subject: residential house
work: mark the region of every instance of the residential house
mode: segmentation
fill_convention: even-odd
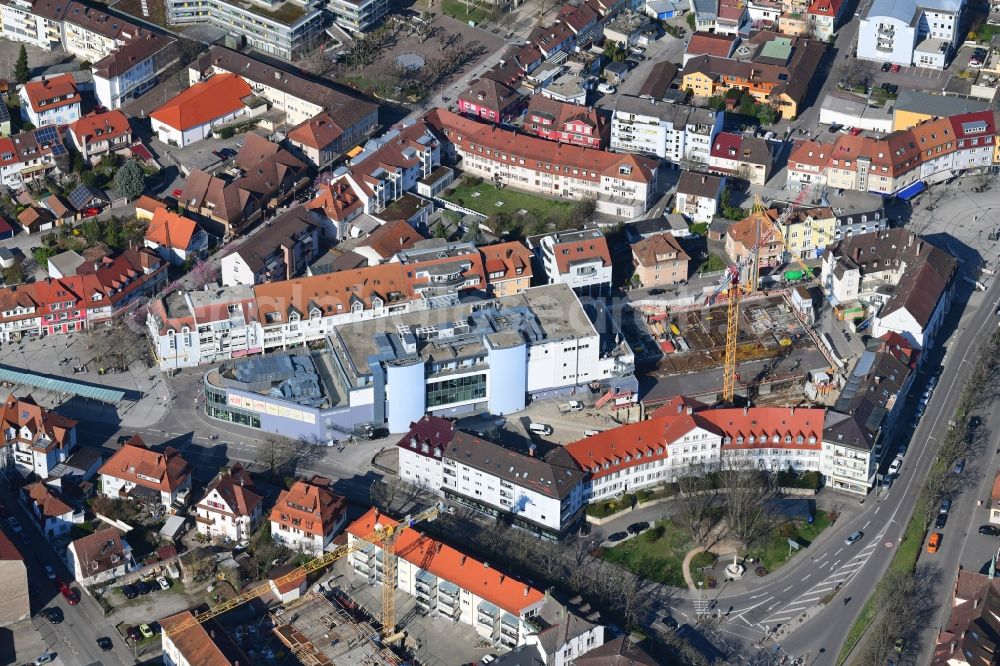
[[[683,215],[676,213],[671,213],[666,215],[654,218],[649,218],[628,223],[625,227],[626,238],[629,244],[634,244],[644,239],[663,233],[669,233],[680,239],[691,235],[689,226]]]
[[[682,62],[682,67],[686,66],[692,58],[703,55],[707,55],[722,58],[730,58],[740,42],[740,36],[710,32],[695,32],[690,37],[686,46]]]
[[[784,210],[779,218],[782,222],[780,230],[783,240],[784,252],[800,259],[816,259],[822,255],[826,247],[837,240],[837,217],[830,207],[809,207],[790,211]]]
[[[131,499],[146,503],[154,507],[154,511],[172,513],[186,506],[191,487],[191,467],[176,449],[168,446],[161,452],[148,448],[139,435],[133,435],[100,467],[100,494],[111,499]]]
[[[23,132],[8,138],[0,138],[0,182],[15,190],[22,190],[24,186],[39,183],[58,172],[67,173],[71,170],[70,158],[56,126],[44,126],[39,128]]]
[[[286,114],[286,122],[294,126],[325,113],[335,119],[342,132],[339,142],[341,146],[356,145],[378,127],[378,105],[334,84],[302,76],[275,66],[272,61],[264,62],[242,53],[219,46],[214,46],[199,56],[188,68],[189,81],[192,85],[214,73],[235,73],[251,86],[255,94],[266,100],[273,108]]]
[[[500,243],[478,247],[482,257],[491,295],[498,297],[513,295],[518,293],[531,286],[532,274],[532,252],[522,243],[518,241]]]
[[[161,619],[162,655],[164,666],[241,666],[251,663],[250,659],[222,626],[214,620],[202,621],[193,621],[194,616],[189,610]],[[186,628],[179,631],[173,630],[183,624]]]
[[[773,158],[768,141],[760,137],[722,132],[717,135],[713,141],[708,164],[708,172],[716,174],[736,177],[757,185],[764,185],[769,179],[773,162]]]
[[[593,148],[603,149],[607,144],[609,129],[606,119],[602,113],[593,107],[586,107],[561,102],[539,95],[534,95],[530,99],[523,125],[524,132],[550,140]]]
[[[221,471],[209,485],[203,498],[194,506],[196,528],[199,533],[213,539],[218,539],[238,543],[246,542],[259,525],[262,519],[263,497],[254,492],[254,485],[249,473],[238,463]]]
[[[507,649],[526,643],[528,630],[525,620],[537,613],[545,603],[544,593],[492,566],[421,533],[418,527],[403,531],[392,545],[392,553],[396,558],[396,581],[382,581],[376,563],[383,560],[383,544],[379,541],[366,541],[380,530],[399,523],[372,509],[347,527],[348,543],[355,549],[350,558],[354,574],[372,584],[387,584],[415,597],[418,608],[473,627],[480,636]]]
[[[4,466],[12,465],[24,476],[34,473],[41,479],[47,478],[51,469],[68,458],[77,445],[76,421],[39,406],[30,395],[20,399],[9,393],[0,410],[0,425],[3,429],[3,444]]]
[[[0,626],[7,627],[20,622],[29,618],[31,614],[28,581],[28,570],[23,556],[4,531],[0,530],[0,585],[4,591],[5,602],[0,610]]]
[[[343,142],[344,131],[333,117],[327,112],[321,112],[315,116],[302,122],[287,132],[287,141],[299,150],[302,156],[315,168],[322,169],[329,167],[338,156],[351,147]]]
[[[629,634],[624,634],[594,649],[573,661],[575,666],[656,666],[661,662],[649,654],[638,642],[634,642]]]
[[[682,70],[682,88],[691,90],[698,97],[721,96],[733,87],[750,94],[757,102],[774,105],[785,119],[798,115],[809,91],[809,87],[826,47],[824,43],[799,37],[791,37],[767,31],[761,31],[742,43],[731,58],[708,55],[700,55],[689,59]]]
[[[725,239],[726,253],[732,263],[747,261],[748,268],[752,270],[754,260],[749,257],[753,247],[759,244],[758,250],[754,253],[758,260],[757,273],[762,276],[767,272],[780,267],[784,263],[785,241],[780,235],[770,233],[772,226],[762,223],[756,215],[752,214],[730,226]],[[766,214],[773,223],[780,216],[776,210],[769,210]]]
[[[612,276],[612,264],[607,239],[599,229],[591,228],[577,231],[557,232],[528,239],[529,245],[533,250],[550,284],[564,283],[575,289],[590,291],[595,288],[599,291],[610,287]]]
[[[398,253],[411,248],[425,237],[404,221],[393,221],[380,225],[352,247],[351,251],[361,255],[366,261],[369,266],[387,262]]]
[[[680,92],[672,88],[679,71],[674,63],[667,61],[661,61],[654,64],[637,94],[638,97],[655,101],[667,101],[672,98],[671,96]]]
[[[631,246],[636,275],[643,287],[669,286],[687,280],[690,257],[686,254],[675,236],[669,233],[659,233],[643,239]]]
[[[84,523],[84,512],[80,509],[75,509],[71,506],[54,490],[48,487],[45,483],[41,481],[22,487],[20,492],[22,500],[25,504],[29,513],[35,520],[40,530],[49,541],[55,541],[66,536],[71,532],[73,525]]]
[[[726,185],[726,178],[722,177],[689,171],[685,171],[681,175],[677,185],[674,209],[696,223],[709,223],[719,210],[722,192]]]
[[[318,476],[308,481],[296,481],[290,489],[281,492],[270,514],[270,533],[274,541],[291,549],[314,555],[318,555],[331,548],[334,537],[341,531],[346,521],[346,499],[329,490],[329,480]]]
[[[821,187],[827,183],[827,168],[834,145],[816,140],[805,139],[794,140],[787,162],[787,186],[800,189],[817,186]]]
[[[69,72],[26,83],[20,88],[21,110],[22,119],[39,128],[45,125],[63,125],[71,123],[79,119],[81,115],[81,98],[73,77]]]
[[[283,148],[256,134],[250,133],[244,135],[244,144],[230,166],[214,174],[197,169],[191,171],[179,202],[190,211],[201,216],[211,233],[228,238],[238,234],[249,225],[260,219],[266,211],[277,207],[290,199],[309,182],[307,165]]]
[[[989,509],[989,523],[1000,525],[1000,472],[997,472],[994,478],[991,490]]]
[[[656,163],[651,159],[635,155],[620,155],[573,145],[556,143],[479,123],[442,109],[435,109],[427,113],[426,122],[446,140],[449,154],[461,157],[463,171],[481,176],[503,186],[547,195],[574,199],[595,198],[597,212],[627,218],[636,217],[651,206],[657,192]]]
[[[541,659],[539,666],[568,666],[584,655],[602,646],[605,638],[605,628],[600,622],[600,615],[579,597],[575,597],[565,604],[558,602],[550,592],[546,592],[546,601],[540,612],[526,619],[528,630],[526,645],[535,647]]]
[[[950,614],[945,624],[939,630],[933,654],[932,666],[973,666],[989,664],[996,660],[995,656],[1000,646],[1000,612],[1000,580],[995,577],[996,559],[994,555],[989,565],[987,574],[959,567],[951,596]]]
[[[240,118],[252,116],[255,112],[262,112],[264,108],[260,101],[253,98],[253,91],[248,83],[236,74],[222,73],[197,82],[183,90],[161,106],[150,113],[153,132],[160,141],[171,146],[185,147],[210,136],[216,128],[233,123]]]
[[[847,237],[828,247],[824,254],[821,278],[824,289],[835,304],[849,303],[860,300],[871,308],[872,335],[877,338],[890,331],[900,335],[916,349],[928,348],[939,330],[950,306],[956,277],[957,260],[906,229],[898,228]],[[892,285],[894,289],[886,290],[886,285]]]
[[[400,478],[443,496],[450,503],[466,506],[490,516],[503,517],[512,524],[548,538],[558,538],[574,529],[583,518],[583,483],[585,474],[560,449],[545,459],[525,455],[457,430],[454,423],[438,416],[427,415],[410,425],[409,431],[397,443]]]
[[[67,126],[67,131],[74,146],[88,165],[98,162],[106,155],[127,153],[132,145],[132,133],[128,119],[121,111],[113,110],[102,113],[93,113],[83,117]]]
[[[306,266],[318,256],[320,228],[313,220],[313,214],[305,207],[299,206],[290,209],[270,222],[267,227],[241,242],[233,251],[222,257],[221,264],[222,285],[227,286],[257,284],[263,282],[288,280],[305,271]]]
[[[514,89],[498,81],[485,77],[474,80],[467,89],[459,95],[456,101],[459,112],[491,123],[505,123],[509,122],[519,115],[525,106],[525,97]]]
[[[116,526],[107,526],[72,542],[67,547],[65,553],[66,565],[73,574],[73,580],[84,586],[88,586],[117,579],[137,569],[137,565],[132,556],[132,549]]]
[[[816,40],[828,41],[832,38],[843,18],[848,3],[843,0],[812,0],[809,4],[806,16],[809,34]]]
[[[722,128],[723,114],[717,111],[680,104],[624,95],[617,97],[611,125],[610,145],[613,150],[653,155],[677,164],[708,165],[713,140]]]
[[[169,211],[166,207],[160,207],[155,210],[147,228],[144,240],[144,246],[157,252],[160,257],[174,265],[180,265],[207,252],[209,243],[207,233],[199,227],[196,221],[180,214]]]

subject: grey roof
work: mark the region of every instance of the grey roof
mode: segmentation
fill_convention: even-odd
[[[531,633],[537,635],[537,639],[547,656],[554,657],[566,645],[574,639],[590,631],[599,624],[597,620],[598,614],[594,612],[578,597],[570,602],[573,606],[564,605],[552,598],[547,599],[539,614],[526,619]]]
[[[68,276],[75,275],[78,269],[84,262],[84,258],[75,251],[69,250],[55,255],[49,258],[48,262],[63,276]]]
[[[895,102],[894,109],[901,111],[908,111],[942,117],[986,110],[989,106],[988,102],[978,99],[968,99],[959,97],[939,95],[905,88],[901,88],[898,97]]]
[[[678,194],[687,194],[701,197],[716,198],[724,181],[722,177],[690,171],[684,171],[681,175],[676,188]]]
[[[258,273],[264,269],[267,261],[274,253],[284,246],[291,249],[301,234],[311,231],[317,227],[309,210],[302,206],[298,206],[287,211],[268,223],[268,226],[246,239],[234,252],[239,255],[254,273]]]
[[[617,100],[614,113],[622,113],[651,116],[670,123],[675,127],[691,125],[714,125],[716,118],[716,111],[695,107],[685,104],[680,104],[665,102],[634,96],[620,95]]]
[[[244,358],[229,364],[223,364],[219,369],[219,376],[224,386],[250,391],[314,408],[328,406],[328,401],[323,382],[311,357],[306,355],[279,354],[270,356],[250,357]]]
[[[915,0],[875,0],[866,12],[865,19],[871,18],[873,19],[885,17],[892,18],[909,25],[914,19],[917,14],[917,4]]]

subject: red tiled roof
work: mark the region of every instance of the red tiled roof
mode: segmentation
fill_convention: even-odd
[[[140,436],[135,435],[110,457],[106,463],[99,470],[100,474],[122,479],[140,486],[164,492],[171,492],[180,487],[189,476],[191,471],[190,466],[177,450],[168,447],[161,453],[148,449]]]
[[[802,164],[823,168],[827,166],[831,153],[835,146],[831,144],[818,141],[808,140],[794,140],[788,159],[789,165]]]
[[[482,246],[479,248],[484,258],[487,276],[502,272],[502,276],[489,278],[491,282],[520,278],[530,278],[532,274],[531,261],[532,253],[523,243],[515,241],[486,246]]]
[[[329,219],[339,222],[343,221],[363,207],[364,203],[358,196],[346,179],[340,179],[331,183],[320,184],[317,188],[317,196],[305,205],[309,210],[321,210]]]
[[[692,55],[711,55],[724,58],[729,56],[732,50],[733,45],[737,38],[733,36],[702,32],[695,32],[690,38],[685,53]]]
[[[518,617],[523,612],[542,603],[546,597],[543,592],[507,575],[493,567],[478,561],[443,543],[422,534],[413,527],[400,533],[393,548],[396,555],[430,573],[454,584]],[[376,531],[376,525],[382,527],[398,525],[397,521],[380,514],[374,508],[347,527],[347,532],[357,538],[366,539]]]
[[[114,110],[103,113],[92,113],[68,125],[69,130],[75,138],[78,144],[83,145],[90,143],[116,140],[124,136],[131,134],[131,130],[128,119],[120,110]]]
[[[58,75],[39,81],[34,81],[24,84],[24,91],[34,112],[40,112],[73,104],[79,103],[81,98],[78,92],[72,75],[67,73]]]
[[[58,517],[72,512],[74,510],[68,505],[54,492],[41,482],[37,482],[24,487],[23,491],[40,510],[43,518],[52,517]]]
[[[290,130],[287,136],[293,142],[318,150],[325,148],[334,142],[343,134],[343,130],[329,113],[324,111],[298,125]]]
[[[570,264],[590,259],[600,259],[604,267],[611,265],[610,253],[606,238],[602,235],[598,238],[585,239],[578,241],[561,242],[553,244],[553,251],[559,273],[564,274],[569,272]]]
[[[4,430],[12,428],[18,431],[26,425],[36,438],[43,433],[54,442],[55,446],[62,448],[68,446],[70,442],[70,433],[78,423],[73,420],[39,406],[30,395],[20,399],[16,398],[10,393],[0,409],[0,424]],[[0,440],[0,446],[6,446],[11,443],[5,440]],[[36,281],[35,286],[43,283]],[[26,443],[34,445],[34,441]]]
[[[444,109],[432,109],[426,116],[427,123],[436,130],[446,135],[453,144],[471,152],[479,148],[492,150],[495,154],[492,159],[502,162],[504,154],[511,160],[523,157],[528,168],[544,171],[546,165],[556,165],[564,169],[577,169],[581,172],[573,176],[582,180],[599,181],[602,175],[628,181],[647,183],[651,181],[657,165],[655,161],[645,157],[631,154],[619,154],[528,136],[463,117]]]
[[[813,0],[808,9],[809,14],[832,17],[838,16],[842,4],[842,0]]]
[[[740,147],[743,139],[742,135],[724,132],[718,134],[713,142],[710,154],[713,157],[717,157],[725,159],[734,159],[739,160],[740,156]]]
[[[213,120],[235,112],[244,107],[243,99],[251,95],[253,91],[243,78],[233,73],[222,73],[213,76],[207,80],[194,84],[151,113],[150,117],[180,131],[186,130],[206,124]]]

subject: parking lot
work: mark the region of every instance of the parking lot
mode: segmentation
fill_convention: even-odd
[[[623,82],[617,86],[616,94],[603,94],[594,105],[600,108],[611,109],[615,107],[618,95],[637,95],[655,64],[664,61],[681,63],[686,45],[686,39],[679,39],[665,33],[659,39],[645,47],[644,59],[628,74]],[[594,92],[590,94],[602,95]]]

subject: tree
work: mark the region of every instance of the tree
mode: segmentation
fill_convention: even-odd
[[[135,159],[127,161],[119,168],[114,177],[114,188],[119,194],[129,200],[133,200],[141,196],[145,189],[145,175],[141,167]]]
[[[476,245],[483,243],[483,235],[478,223],[473,221],[466,230],[462,238],[463,241],[472,243]]]
[[[45,269],[48,263],[49,258],[58,253],[58,250],[49,247],[41,246],[34,249],[32,254],[35,261],[39,267]]]
[[[751,459],[724,458],[722,468],[719,473],[720,489],[726,496],[726,520],[731,533],[747,546],[768,529],[767,501],[772,498],[773,494],[764,472],[758,468]]]
[[[440,221],[435,225],[434,232],[434,237],[441,239],[447,239],[449,235],[443,223]]]
[[[143,336],[116,322],[112,322],[107,325],[87,328],[88,346],[92,347],[92,361],[105,370],[116,370],[123,371],[129,367],[135,362],[143,358],[147,350]]]
[[[714,487],[713,480],[704,465],[693,466],[684,476],[678,478],[679,496],[674,502],[677,510],[673,517],[673,522],[688,532],[695,543],[701,544],[707,537],[713,525],[712,520],[718,495]]]
[[[696,18],[694,12],[689,12],[686,17],[686,21],[691,31],[696,31]]]
[[[18,58],[14,68],[14,76],[17,81],[22,84],[26,83],[30,78],[30,69],[25,45],[23,43],[20,47]]]
[[[597,207],[595,198],[591,197],[587,197],[576,202],[572,207],[569,213],[569,223],[571,227],[581,227],[593,220]]]
[[[214,558],[210,552],[203,548],[198,548],[191,551],[180,558],[183,567],[193,582],[202,582],[207,580],[211,577],[215,570],[215,562]]]
[[[270,433],[259,446],[254,462],[263,467],[272,478],[279,478],[286,474],[294,474],[299,465],[305,462],[315,455],[316,448],[314,443],[304,438],[292,438]]]

